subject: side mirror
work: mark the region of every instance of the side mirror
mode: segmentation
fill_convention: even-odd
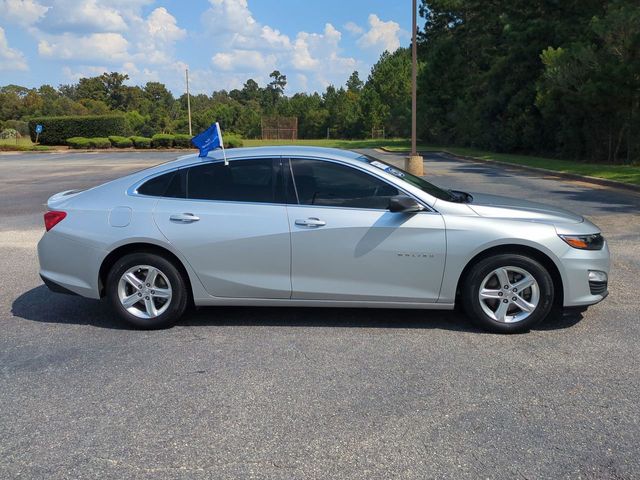
[[[413,213],[418,212],[424,210],[424,207],[421,205],[414,199],[408,196],[402,195],[397,195],[389,199],[389,203],[388,210],[395,213]]]

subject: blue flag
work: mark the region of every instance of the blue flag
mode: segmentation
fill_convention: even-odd
[[[224,149],[223,141],[219,123],[217,122],[213,124],[206,130],[193,138],[192,143],[200,150],[199,157],[206,157],[210,151],[220,148]]]

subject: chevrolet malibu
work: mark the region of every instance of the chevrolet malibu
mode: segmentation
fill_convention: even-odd
[[[51,290],[97,299],[106,298],[116,314],[138,328],[163,328],[177,323],[189,306],[218,306],[222,305],[437,309],[451,310],[459,305],[477,325],[494,332],[513,333],[528,330],[554,312],[570,308],[582,310],[606,298],[610,255],[599,228],[580,216],[548,205],[491,195],[443,189],[387,163],[353,152],[320,148],[272,147],[229,150],[226,165],[219,150],[202,159],[192,154],[84,191],[66,191],[49,198],[44,218],[46,231],[38,246],[41,278]]]

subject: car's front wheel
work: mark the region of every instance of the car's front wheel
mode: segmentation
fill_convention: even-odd
[[[473,265],[463,285],[462,298],[466,312],[476,324],[489,331],[500,333],[516,333],[527,331],[547,317],[552,309],[554,296],[553,281],[545,267],[536,260],[527,256],[516,254],[502,254],[486,258]]]
[[[110,271],[107,280],[107,297],[113,308],[125,321],[139,328],[148,329],[166,328],[176,323],[182,316],[187,308],[188,298],[185,282],[181,274],[172,262],[159,255],[147,253],[132,253],[124,256],[116,262]]]

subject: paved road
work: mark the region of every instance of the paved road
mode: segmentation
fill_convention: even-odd
[[[34,247],[41,233],[42,202],[55,191],[88,186],[169,158],[172,154],[77,154],[0,156],[0,478],[283,478],[617,478],[640,478],[640,341],[640,309],[636,286],[640,273],[640,196],[455,160],[435,154],[428,157],[425,169],[434,182],[467,190],[515,195],[561,205],[586,215],[602,226],[615,256],[610,298],[584,315],[545,325],[523,336],[502,336],[481,333],[455,312],[227,308],[203,309],[170,331],[133,332],[114,319],[104,303],[49,293],[39,282]]]

